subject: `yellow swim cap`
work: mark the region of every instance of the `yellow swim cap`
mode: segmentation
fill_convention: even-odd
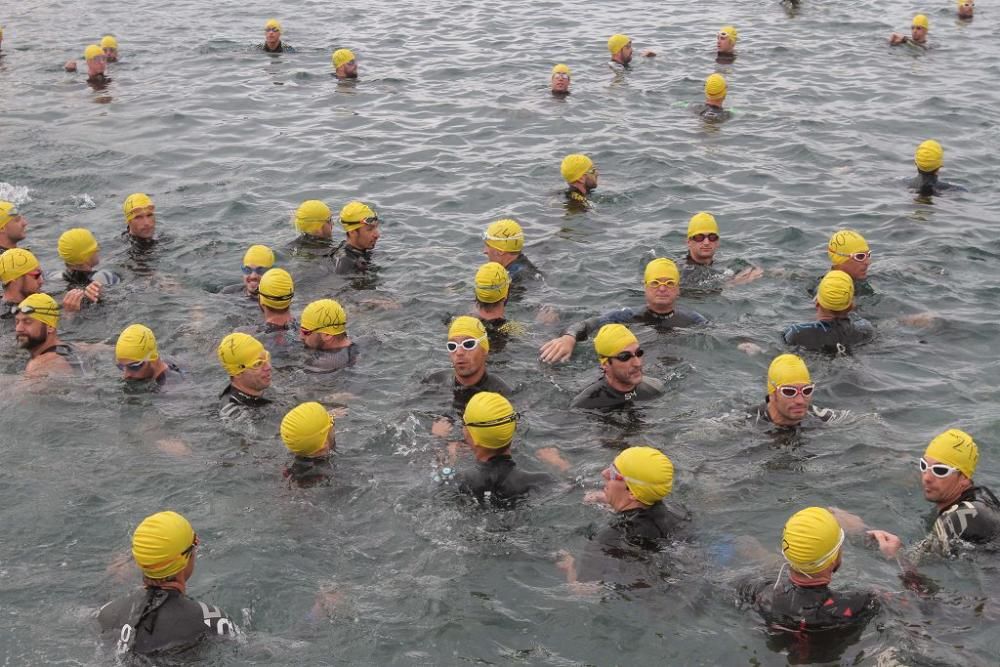
[[[0,201],[0,231],[14,218],[20,215],[16,207],[12,202],[4,201]]]
[[[152,330],[141,324],[132,324],[122,331],[116,343],[115,350],[116,359],[124,359],[130,361],[154,361],[159,359],[157,344]]]
[[[294,293],[294,283],[292,277],[285,269],[273,268],[265,272],[261,279],[258,287],[259,303],[263,306],[276,310],[287,310],[290,306]]]
[[[100,45],[94,44],[89,44],[85,49],[84,54],[84,58],[88,61],[95,58],[99,56],[104,57],[105,55],[103,50]]]
[[[918,14],[913,17],[912,23],[912,27],[921,27],[925,29],[929,30],[929,21],[927,16],[922,14]]]
[[[625,479],[626,486],[636,500],[647,505],[652,505],[661,500],[671,493],[674,474],[673,464],[667,456],[655,448],[644,446],[634,446],[623,450],[614,460],[614,466]]]
[[[572,154],[565,157],[561,164],[561,175],[567,183],[574,183],[584,176],[593,166],[592,160],[584,154]]]
[[[489,349],[489,343],[486,330],[483,324],[478,318],[470,316],[458,316],[452,322],[449,328],[448,335],[449,339],[460,336],[464,336],[479,340],[479,343],[488,353]]]
[[[799,356],[792,354],[781,354],[773,359],[768,369],[767,388],[769,394],[774,394],[778,386],[797,384],[811,384],[809,371],[804,361]]]
[[[146,577],[152,579],[164,579],[179,573],[187,566],[197,540],[193,526],[181,515],[172,511],[163,511],[145,518],[136,529],[132,539],[132,552],[135,560]]]
[[[252,366],[261,358],[261,354],[267,355],[264,345],[248,334],[237,332],[228,335],[222,340],[217,350],[217,354],[221,364],[231,377],[238,376]]]
[[[704,89],[706,97],[714,99],[725,97],[727,92],[727,84],[725,79],[721,74],[713,73],[706,79]]]
[[[339,67],[355,59],[354,53],[348,49],[342,48],[333,52],[332,57],[332,63],[335,68]]]
[[[712,233],[719,234],[719,228],[716,220],[713,215],[707,212],[699,212],[690,218],[687,233],[688,239],[697,234],[708,234]]]
[[[478,269],[475,279],[475,296],[478,301],[489,304],[500,302],[508,296],[511,280],[507,271],[501,264],[494,262],[487,262]]]
[[[841,550],[844,539],[844,533],[836,519],[826,508],[810,507],[795,513],[786,523],[782,535],[781,552],[792,568],[801,573],[811,575],[821,572],[833,564]]]
[[[307,402],[298,405],[285,415],[280,425],[280,435],[287,449],[297,455],[308,457],[320,451],[326,444],[329,433],[334,425],[334,418],[319,402]]]
[[[728,25],[720,28],[719,33],[722,34],[726,34],[729,39],[735,44],[738,39],[738,32],[734,26]]]
[[[524,242],[524,235],[521,226],[515,221],[511,219],[501,219],[490,224],[484,234],[484,238],[486,245],[504,252],[520,253],[523,248]]]
[[[28,250],[21,248],[13,248],[0,255],[0,284],[6,285],[8,283],[19,278],[36,269],[40,266],[36,257]]]
[[[103,48],[118,49],[118,44],[116,38],[110,35],[107,35],[101,38],[100,45]]]
[[[143,193],[135,193],[124,199],[123,207],[126,223],[130,222],[140,210],[149,207],[155,207],[150,197]]]
[[[673,280],[675,284],[679,285],[680,279],[680,275],[677,265],[672,260],[665,258],[657,258],[647,263],[644,272],[644,284],[647,285],[653,280]]]
[[[282,29],[281,23],[276,19],[272,18],[267,20],[265,26],[265,30],[270,29],[276,28],[280,33]]]
[[[491,392],[479,392],[469,401],[464,412],[463,421],[476,445],[491,449],[498,449],[508,446],[514,437],[518,415],[509,401],[500,394]]]
[[[57,246],[59,256],[68,265],[76,265],[86,263],[99,249],[99,245],[92,233],[88,230],[83,228],[74,228],[63,233],[59,238]]]
[[[324,202],[317,200],[307,200],[300,205],[296,211],[294,221],[295,226],[298,231],[308,233],[313,233],[318,232],[321,227],[332,220],[332,213],[330,209]]]
[[[60,307],[53,297],[44,293],[36,293],[28,296],[19,303],[17,307],[20,312],[24,312],[24,309],[31,309],[32,313],[24,313],[29,317],[43,323],[52,328],[57,328],[59,320]]]
[[[318,332],[333,335],[338,335],[346,332],[347,318],[346,312],[337,301],[330,299],[321,299],[308,304],[301,314],[300,323],[302,329],[311,332]]]
[[[568,76],[571,74],[571,70],[567,65],[563,64],[556,64],[552,69],[551,74],[564,74]]]
[[[855,231],[851,230],[839,230],[830,237],[828,245],[828,257],[833,265],[838,265],[847,262],[852,254],[869,251],[869,246],[865,238]]]
[[[827,273],[820,282],[817,291],[816,299],[820,306],[828,310],[837,312],[847,310],[853,301],[854,293],[854,285],[852,277],[843,271],[833,270]]]
[[[943,166],[943,149],[940,143],[934,140],[926,140],[917,147],[915,154],[915,163],[919,170],[925,172],[933,172],[939,169]]]
[[[594,339],[594,347],[601,363],[607,362],[608,358],[617,355],[627,347],[638,342],[637,338],[625,325],[617,324],[607,324],[601,327]]]
[[[269,247],[262,245],[252,245],[246,252],[243,258],[243,265],[248,266],[263,267],[268,268],[272,267],[275,261],[275,257],[274,253]]]
[[[340,216],[340,222],[346,231],[352,231],[359,228],[365,221],[373,218],[377,220],[377,215],[372,208],[360,201],[355,200],[348,203],[341,209]]]
[[[611,55],[615,55],[624,47],[632,41],[631,38],[623,34],[614,34],[609,38],[607,43],[608,49]]]
[[[977,445],[969,434],[958,429],[950,429],[937,436],[930,442],[925,451],[924,456],[929,456],[940,462],[958,469],[962,474],[971,479],[977,466],[979,455]]]

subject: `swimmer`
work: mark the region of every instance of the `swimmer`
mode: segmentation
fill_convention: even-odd
[[[964,187],[951,183],[939,180],[939,172],[943,164],[943,149],[940,143],[934,140],[926,140],[916,148],[914,160],[919,174],[909,182],[909,188],[916,191],[920,197],[927,197],[940,194],[946,191],[967,191]]]
[[[825,352],[832,354],[849,354],[854,346],[868,342],[874,337],[874,329],[868,321],[862,318],[850,318],[850,314],[854,307],[854,282],[850,275],[840,270],[832,270],[823,277],[816,291],[815,303],[816,321],[808,323],[791,325],[783,333],[783,339],[787,344],[808,350]]]
[[[846,411],[839,413],[829,409],[819,409],[812,405],[812,399],[815,388],[805,363],[799,356],[791,354],[783,354],[774,358],[769,367],[767,378],[767,395],[764,402],[751,410],[747,417],[756,424],[762,423],[775,426],[782,431],[793,431],[804,426],[808,427],[838,419],[846,415]]]
[[[25,375],[31,377],[50,375],[66,375],[83,374],[83,365],[72,345],[63,342],[59,339],[57,331],[60,309],[58,304],[49,294],[37,293],[28,296],[17,305],[15,320],[15,333],[18,346],[30,353],[30,359],[25,370]]]
[[[631,38],[623,34],[614,34],[608,40],[607,45],[611,58],[611,64],[613,68],[628,68],[632,60],[634,54]],[[655,52],[647,50],[639,54],[643,57],[655,57]]]
[[[132,554],[142,573],[143,589],[108,603],[100,609],[98,616],[101,632],[117,640],[116,653],[120,657],[132,653],[146,655],[166,651],[173,653],[193,647],[209,637],[232,638],[240,634],[238,627],[221,609],[187,597],[186,586],[194,571],[199,540],[190,523],[181,515],[172,511],[163,511],[146,517],[135,530],[132,539]]]
[[[929,21],[926,15],[920,14],[913,17],[911,28],[911,36],[906,36],[895,32],[890,35],[889,41],[890,45],[911,44],[918,47],[926,49],[928,45],[927,40],[929,29]]]
[[[299,326],[291,312],[290,308],[294,295],[294,283],[290,274],[283,269],[273,268],[266,271],[259,282],[258,291],[258,304],[264,319],[257,330],[259,334],[265,335],[277,332],[297,330]]]
[[[843,633],[860,632],[879,611],[878,599],[873,591],[838,591],[830,588],[833,576],[841,566],[844,531],[834,515],[825,508],[810,507],[793,514],[784,525],[780,546],[785,562],[776,577],[752,578],[741,583],[737,591],[737,603],[744,608],[751,608],[760,615],[776,640],[791,649],[803,651],[809,648],[809,638],[812,633]],[[827,634],[817,634],[812,641],[820,641]],[[787,580],[782,576],[787,565],[788,571]]]
[[[132,324],[122,331],[117,340],[115,347],[116,364],[126,382],[151,381],[157,388],[169,384],[174,384],[184,378],[181,369],[174,363],[160,357],[156,339],[151,329],[141,324]]]
[[[973,478],[979,459],[978,446],[969,434],[958,429],[950,429],[935,437],[926,448],[923,456],[917,462],[920,473],[923,493],[926,500],[935,504],[937,514],[930,532],[923,540],[906,551],[915,559],[930,553],[945,557],[955,557],[972,545],[985,545],[993,543],[1000,534],[1000,501],[987,487],[975,485]],[[883,555],[891,559],[899,557],[903,544],[899,537],[886,531],[867,529],[860,517],[832,507],[847,531],[857,533],[864,531],[874,539]],[[905,571],[913,571],[910,563],[900,562]]]
[[[118,44],[116,38],[111,35],[106,35],[100,40],[100,45],[105,55],[106,62],[110,63],[118,61]]]
[[[571,70],[566,64],[557,64],[552,68],[550,80],[551,92],[554,96],[566,96],[570,94]]]
[[[343,207],[340,213],[340,221],[346,233],[346,240],[340,243],[332,252],[335,273],[341,275],[366,272],[372,262],[372,252],[380,237],[380,220],[376,212],[369,206],[359,201],[352,201]]]
[[[975,5],[974,0],[957,0],[957,10],[959,19],[970,20],[974,17],[974,9]],[[0,37],[2,37],[2,33],[0,33]]]
[[[868,273],[872,259],[872,254],[868,243],[861,234],[853,230],[842,229],[834,232],[830,237],[827,248],[828,257],[831,263],[831,270],[841,270],[852,278],[855,296],[867,296],[874,295],[875,291],[868,281]],[[809,291],[810,295],[815,295],[819,281],[817,281],[817,286]]]
[[[541,278],[541,273],[523,252],[525,238],[521,226],[515,221],[511,219],[502,219],[491,223],[483,234],[484,242],[484,253],[490,261],[501,264],[507,271],[512,282],[516,284]]]
[[[343,48],[334,51],[331,58],[336,78],[340,80],[357,79],[358,75],[356,59],[354,54],[350,49]]]
[[[552,478],[548,474],[527,472],[518,469],[510,453],[516,430],[516,424],[520,416],[506,398],[498,393],[484,391],[476,394],[468,402],[463,415],[463,427],[464,442],[471,449],[476,462],[475,467],[458,473],[455,480],[459,492],[474,497],[481,506],[509,509],[514,507],[518,499],[552,482]]]
[[[302,312],[300,330],[300,336],[304,347],[312,352],[308,366],[310,370],[331,371],[354,365],[359,352],[359,346],[349,338],[347,331],[348,318],[344,308],[336,301],[328,298],[310,302]]]
[[[300,235],[295,241],[295,245],[304,245],[310,247],[329,247],[333,228],[331,209],[324,202],[317,200],[307,200],[298,207],[294,216],[294,225]]]
[[[728,269],[724,271],[717,268],[715,256],[720,246],[720,232],[718,224],[714,216],[707,212],[698,212],[690,218],[687,230],[687,253],[682,264],[680,284],[685,289],[717,281],[725,275],[732,272]],[[761,277],[764,270],[753,265],[741,269],[728,279],[729,284],[734,285],[746,284]]]
[[[307,402],[298,405],[287,413],[281,421],[280,436],[287,449],[294,455],[294,459],[284,470],[283,475],[289,482],[301,487],[308,487],[329,483],[332,472],[332,456],[335,446],[335,418],[319,402]]]
[[[64,261],[65,269],[60,275],[70,289],[81,293],[71,296],[67,293],[62,306],[68,310],[80,310],[84,297],[91,303],[97,303],[100,299],[103,287],[121,282],[121,277],[114,272],[96,269],[100,262],[99,244],[90,231],[83,228],[76,228],[65,231],[59,238],[57,247],[60,258]],[[73,299],[73,303],[66,302]]]
[[[606,585],[622,578],[623,562],[608,563],[608,556],[627,562],[647,560],[650,553],[662,551],[668,545],[686,537],[689,530],[690,515],[684,508],[667,506],[663,500],[672,493],[674,478],[674,467],[670,459],[657,449],[647,446],[632,446],[621,451],[601,474],[605,484],[602,491],[588,494],[587,501],[609,506],[615,515],[608,526],[595,535],[588,544],[578,569],[575,557],[563,551],[557,565],[565,574],[569,584],[585,581],[603,580]],[[621,583],[626,586],[638,583],[633,577],[625,577]]]
[[[592,205],[587,196],[598,187],[598,171],[592,160],[584,154],[570,154],[563,159],[560,170],[563,178],[569,186],[566,195],[568,203],[576,208],[585,209]]]
[[[45,281],[45,277],[34,254],[22,248],[16,248],[0,255],[0,282],[3,286],[3,299],[0,305],[0,316],[5,318],[15,314],[14,307],[29,295],[39,293]],[[82,289],[71,289],[63,296],[63,308],[68,311],[79,311],[86,294]]]
[[[272,402],[262,396],[271,383],[271,375],[272,371],[270,354],[259,341],[247,334],[237,332],[228,335],[221,342],[217,351],[219,361],[230,377],[229,383],[220,395],[219,417],[224,421],[236,426],[244,426],[255,421],[261,408]]]
[[[603,376],[585,388],[571,402],[572,408],[617,408],[661,397],[664,393],[663,384],[658,380],[643,377],[642,358],[644,352],[634,334],[621,323],[605,324],[593,339]]]
[[[462,411],[471,397],[480,392],[492,392],[510,396],[514,391],[503,379],[488,373],[486,365],[490,344],[486,330],[479,319],[469,316],[459,316],[454,319],[449,328],[446,346],[453,369],[435,372],[424,379],[422,383],[447,387],[454,392],[455,405]]]
[[[627,323],[646,324],[662,332],[678,328],[703,325],[708,321],[697,312],[674,306],[680,292],[680,276],[676,265],[671,259],[657,258],[647,263],[644,273],[645,300],[646,305],[644,309],[622,308],[584,320],[568,329],[560,336],[545,343],[540,347],[540,360],[546,363],[554,363],[569,360],[577,343],[585,340],[607,324],[616,323]]]
[[[0,201],[0,255],[9,250],[17,247],[18,243],[26,238],[26,232],[28,225],[27,221],[12,202]]]
[[[497,262],[487,262],[479,267],[476,274],[474,290],[475,300],[475,315],[483,324],[488,334],[490,344],[494,347],[502,347],[510,332],[509,322],[505,317],[505,307],[508,299],[511,279],[506,269]]]
[[[260,244],[250,246],[244,255],[242,266],[243,279],[241,283],[226,286],[220,291],[224,294],[240,294],[257,304],[259,295],[258,290],[262,276],[275,264],[275,253],[268,247]]]
[[[735,59],[735,48],[738,38],[738,32],[734,26],[729,25],[721,28],[718,33],[716,42],[717,52],[716,62],[720,64],[727,64],[732,63]]]
[[[88,69],[88,76],[87,81],[90,83],[105,83],[111,80],[105,73],[107,60],[104,51],[101,46],[94,44],[90,44],[85,49],[84,56]],[[77,72],[77,64],[75,59],[66,62],[65,66],[65,70],[71,72]]]
[[[279,53],[287,51],[295,51],[292,47],[283,43],[281,38],[282,36],[282,24],[276,19],[272,18],[266,21],[265,28],[264,42],[260,47],[264,51],[270,53]]]
[[[731,116],[731,112],[723,108],[727,93],[727,84],[725,79],[721,74],[713,73],[706,79],[704,87],[705,103],[695,108],[699,116],[707,120],[718,121],[726,120]]]
[[[123,203],[123,210],[127,228],[123,234],[131,243],[143,246],[147,246],[155,243],[155,227],[156,223],[155,206],[150,197],[143,193],[134,193],[126,198]]]

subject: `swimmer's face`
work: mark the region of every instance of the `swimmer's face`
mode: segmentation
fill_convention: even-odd
[[[18,313],[15,318],[15,333],[18,346],[24,349],[31,350],[46,342],[48,338],[48,326],[44,323],[37,320],[23,313]]]
[[[604,371],[609,380],[620,386],[626,386],[631,389],[639,385],[643,379],[642,358],[634,354],[640,347],[638,343],[633,343],[622,350],[633,354],[628,361],[621,361],[614,357],[610,357],[603,365]]]
[[[129,234],[134,237],[141,239],[152,239],[154,235],[156,222],[154,209],[153,205],[135,210],[132,220],[127,223]]]
[[[11,219],[3,229],[8,239],[12,242],[17,242],[24,239],[26,236],[27,222],[23,215],[18,215]]]
[[[265,44],[270,48],[276,47],[280,41],[281,37],[281,33],[279,29],[272,27],[265,28]]]
[[[728,34],[724,32],[720,32],[717,36],[717,49],[719,53],[732,53],[736,43],[730,38]]]
[[[569,92],[570,82],[570,75],[562,73],[554,73],[551,78],[551,88],[552,92],[561,93]]]
[[[853,257],[848,258],[848,260],[837,266],[837,269],[843,271],[855,279],[862,279],[866,278],[871,262],[871,255],[869,254],[863,261],[859,261]]]
[[[804,396],[801,391],[796,392],[795,396],[790,398],[783,395],[780,389],[770,395],[769,400],[773,403],[778,414],[787,422],[799,422],[806,417],[811,404],[812,396]],[[808,385],[808,383],[790,383],[782,386],[792,387],[799,389]]]
[[[971,480],[960,472],[956,470],[944,478],[937,478],[931,471],[931,467],[935,464],[946,464],[929,456],[924,456],[925,461],[929,464],[927,469],[921,473],[921,482],[925,499],[935,503],[943,503],[952,501],[971,485]]]
[[[656,313],[665,313],[670,311],[679,295],[680,289],[677,281],[670,277],[651,279],[645,286],[645,295],[647,306]]]
[[[39,292],[44,281],[43,275],[40,269],[36,269],[27,274],[7,283],[3,292],[4,299],[12,303],[18,302],[28,295]]]
[[[269,267],[265,267],[256,265],[244,265],[244,275],[243,280],[245,288],[248,294],[254,295],[258,295],[258,289],[263,273],[267,271]],[[249,273],[246,272],[249,268]]]
[[[598,187],[598,171],[595,165],[583,175],[583,179],[585,188],[587,192],[594,190]]]
[[[351,60],[336,68],[336,74],[339,79],[350,79],[357,78],[358,74],[358,70],[356,60]]]
[[[720,243],[720,237],[716,234],[696,234],[688,238],[687,244],[690,255],[695,262],[700,263],[709,263],[712,261]],[[711,239],[714,235],[714,240]]]
[[[151,379],[155,371],[154,365],[149,361],[142,361],[140,365],[136,368],[129,368],[130,365],[135,366],[137,361],[130,359],[124,359],[118,358],[115,363],[120,367],[125,366],[122,369],[122,376],[124,380],[142,380]]]
[[[926,41],[927,33],[927,28],[920,26],[911,26],[911,37],[913,41],[918,43],[922,43]]]
[[[484,368],[488,354],[481,341],[471,350],[466,350],[461,344],[465,340],[475,340],[472,336],[457,335],[448,339],[459,344],[454,352],[448,353],[457,377],[470,377],[476,375]]]
[[[88,75],[92,77],[97,75],[104,74],[106,69],[106,57],[103,55],[99,55],[86,61],[88,68]]]
[[[605,469],[601,473],[604,483],[604,493],[609,505],[616,511],[621,511],[635,500],[628,488],[626,483],[618,471],[612,465]]]
[[[962,0],[958,5],[958,16],[961,18],[972,18],[974,13],[974,2],[971,0]]]
[[[363,224],[357,229],[347,233],[348,238],[352,246],[360,250],[369,250],[375,247],[380,237],[380,231],[378,221],[373,224]]]
[[[272,368],[269,357],[266,352],[262,352],[260,358],[265,360],[257,369],[250,368],[245,370],[238,376],[241,386],[250,390],[262,392],[270,386],[271,382]]]
[[[628,64],[632,60],[633,54],[632,42],[629,42],[615,55],[614,60],[622,64]]]
[[[118,59],[118,53],[116,48],[107,47],[102,50],[104,50],[106,62],[116,62]]]

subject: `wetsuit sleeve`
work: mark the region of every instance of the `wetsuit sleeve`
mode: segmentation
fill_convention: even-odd
[[[201,607],[203,622],[212,635],[223,637],[234,638],[240,634],[239,628],[222,610],[217,607],[208,605],[203,602],[198,601],[199,606]]]
[[[997,518],[982,503],[965,501],[957,504],[943,513],[935,520],[932,530],[934,541],[938,543],[941,553],[948,554],[952,553],[954,543],[959,540],[975,543],[989,542],[997,533]]]
[[[602,326],[612,323],[619,323],[626,324],[632,322],[635,316],[635,312],[630,308],[624,308],[593,317],[587,319],[571,328],[566,330],[563,335],[573,335],[578,342],[584,341],[596,333]]]

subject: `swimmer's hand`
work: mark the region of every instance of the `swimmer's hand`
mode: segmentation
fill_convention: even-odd
[[[934,313],[930,312],[924,312],[901,316],[899,322],[905,325],[922,328],[927,328],[933,325],[936,319]]]
[[[834,516],[844,531],[849,534],[859,534],[868,529],[861,517],[846,511],[840,508],[831,506],[827,508]]]
[[[583,501],[584,504],[593,505],[609,505],[605,492],[602,490],[591,490],[584,494]]]
[[[655,57],[656,55],[655,51],[650,50],[646,50],[642,52],[641,52],[640,56],[649,58],[650,57]]]
[[[558,323],[559,319],[559,314],[552,306],[544,305],[540,307],[536,316],[536,322],[547,325],[552,325]]]
[[[452,421],[446,417],[439,417],[432,425],[431,430],[432,434],[437,437],[446,439],[450,435],[453,425]]]
[[[567,360],[571,356],[576,344],[576,338],[568,333],[544,343],[540,349],[540,360],[545,363],[555,363]]]
[[[190,448],[183,440],[175,438],[165,438],[157,441],[156,445],[159,450],[167,454],[174,456],[188,456],[192,453]]]
[[[536,455],[538,459],[552,466],[562,472],[568,471],[571,467],[570,463],[566,461],[555,447],[547,447],[537,450]]]
[[[70,312],[79,312],[82,307],[82,303],[85,296],[84,290],[77,288],[67,292],[64,296],[62,305],[64,310]]]
[[[66,62],[64,66],[65,71],[70,72],[77,72],[77,64],[75,59]]]
[[[737,345],[737,349],[746,354],[750,356],[754,356],[762,353],[763,349],[758,345],[754,343],[750,342],[744,342]]]
[[[889,41],[890,45],[896,45],[905,43],[907,41],[907,37],[901,34],[893,32],[890,36]]]
[[[93,303],[97,302],[101,296],[102,284],[97,281],[92,281],[84,290],[84,296]]]
[[[739,285],[746,284],[758,279],[763,276],[764,272],[761,267],[752,266],[742,270],[733,277],[730,281],[730,285]]]
[[[875,539],[881,552],[886,558],[891,559],[895,558],[900,549],[904,546],[899,537],[886,531],[880,530],[871,530],[866,533]]]

